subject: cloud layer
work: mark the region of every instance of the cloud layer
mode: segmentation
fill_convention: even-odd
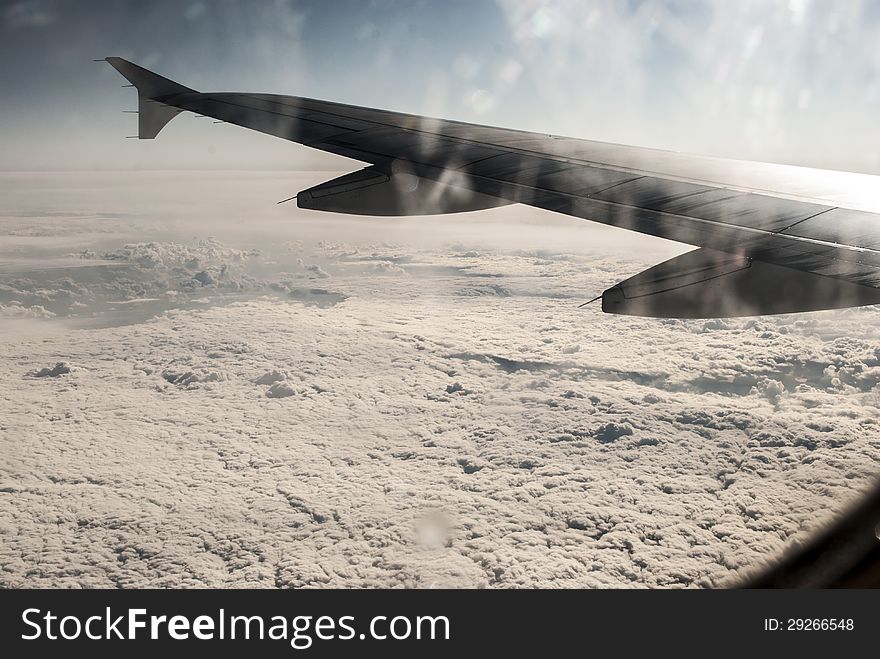
[[[113,289],[121,301],[173,296],[176,307],[146,321],[6,339],[0,364],[3,468],[0,480],[3,586],[125,587],[172,586],[262,587],[321,586],[704,586],[725,584],[772,559],[789,543],[806,537],[871,484],[880,442],[880,312],[877,308],[731,321],[668,321],[610,316],[577,303],[646,265],[605,254],[539,249],[496,249],[480,244],[428,245],[373,241],[289,243],[269,253],[202,239],[192,243],[140,242],[85,256],[124,264],[102,281],[78,280],[73,269],[67,289],[84,305]],[[44,326],[63,327],[65,308],[50,306],[54,297],[4,277],[14,316],[49,307],[61,316],[40,321]],[[211,281],[192,282],[203,271]]]
[[[730,321],[665,321],[610,316],[578,303],[686,248],[517,206],[454,217],[383,220],[312,214],[272,202],[320,177],[224,174],[12,175],[0,177],[0,535],[0,584],[7,586],[555,586],[704,586],[730,583],[820,527],[872,483],[879,446],[880,314],[876,308]]]

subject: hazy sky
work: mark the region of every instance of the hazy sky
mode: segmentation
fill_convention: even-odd
[[[172,122],[154,143],[123,138],[135,133],[135,118],[120,111],[135,108],[135,94],[109,65],[90,61],[108,55],[123,56],[201,91],[256,91],[292,94],[559,134],[727,156],[880,173],[880,4],[866,0],[824,2],[805,0],[680,1],[638,0],[359,1],[229,0],[182,2],[29,0],[3,3],[0,12],[0,118],[0,169],[236,168],[345,169],[349,164],[276,139],[185,115]]]

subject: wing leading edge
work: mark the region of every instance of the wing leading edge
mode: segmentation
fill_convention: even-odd
[[[604,292],[601,304],[605,312],[660,317],[721,317],[818,310],[880,303],[880,178],[771,164],[731,161],[470,124],[297,97],[264,94],[200,93],[122,59],[106,59],[139,90],[139,138],[151,139],[180,111],[190,111],[366,163],[372,166],[302,192],[296,197],[299,207],[366,215],[407,215],[457,212],[520,203],[701,247],[646,271]]]

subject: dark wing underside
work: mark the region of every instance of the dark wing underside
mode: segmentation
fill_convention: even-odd
[[[650,269],[604,292],[602,308],[608,312],[667,317],[714,317],[802,311],[880,303],[880,214],[880,188],[876,177],[766,164],[730,161],[455,122],[296,97],[260,94],[198,93],[118,58],[107,59],[139,89],[140,138],[153,138],[178,111],[190,111],[366,163],[372,166],[299,193],[297,202],[300,207],[368,215],[410,215],[474,210],[511,203],[521,203],[704,248]]]

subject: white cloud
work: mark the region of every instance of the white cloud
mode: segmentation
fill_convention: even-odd
[[[0,304],[0,317],[9,318],[44,319],[54,318],[57,315],[46,309],[41,305],[24,306],[16,300],[7,305]]]
[[[296,390],[285,382],[277,382],[272,384],[266,392],[266,396],[270,398],[283,398],[292,396],[296,394]]]
[[[71,371],[70,367],[64,362],[58,362],[52,367],[45,367],[38,370],[34,370],[27,373],[28,376],[37,378],[50,377],[59,377],[62,375],[69,374]]]
[[[76,332],[58,342],[20,340],[17,351],[42,364],[62,355],[83,366],[59,387],[52,379],[23,379],[26,369],[9,360],[2,363],[5,407],[10,410],[2,519],[19,531],[4,541],[5,585],[427,586],[434,585],[548,586],[693,585],[722,583],[767,558],[855,496],[872,474],[878,403],[875,339],[880,322],[876,309],[712,324],[619,318],[576,309],[573,300],[537,295],[545,280],[533,276],[552,265],[526,257],[485,254],[481,269],[508,271],[507,285],[528,295],[462,297],[458,293],[472,273],[385,280],[383,296],[367,296],[371,282],[353,276],[337,283],[351,298],[334,307],[303,306],[269,297],[200,311],[174,311],[146,324]],[[419,519],[438,510],[449,520],[446,544],[424,543]],[[832,339],[833,332],[870,332],[868,341]]]
[[[101,327],[71,328],[69,311],[39,323],[64,329],[54,334],[4,334],[1,363],[0,582],[5,586],[415,586],[695,586],[728,583],[825,523],[872,482],[880,433],[880,312],[877,308],[725,321],[669,321],[611,316],[577,304],[660,259],[660,252],[637,253],[604,240],[602,230],[529,222],[553,217],[511,208],[467,217],[369,224],[359,217],[305,232],[305,219],[254,254],[244,238],[203,245],[145,229],[151,241],[128,239],[93,250],[125,263],[97,282],[90,267],[59,273],[2,273],[5,306],[39,304],[66,289],[91,313],[111,293],[166,298],[165,307],[144,311],[146,303],[124,305]],[[241,287],[188,287],[193,274],[207,270]],[[333,273],[319,290],[296,259]],[[59,378],[28,376],[62,361],[76,367]],[[406,271],[374,272],[374,263],[393,264]],[[208,295],[212,305],[191,304]]]

